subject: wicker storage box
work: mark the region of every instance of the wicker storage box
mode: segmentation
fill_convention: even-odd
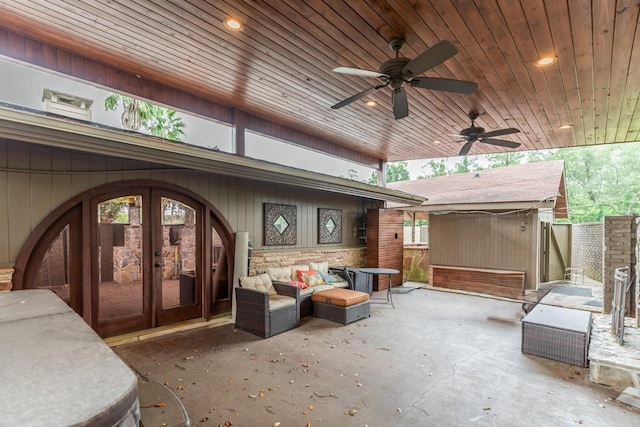
[[[370,316],[370,301],[366,301],[361,303],[347,307],[339,306],[318,302],[313,302],[313,315],[319,317],[345,324],[347,324],[358,320]]]
[[[539,304],[522,320],[522,352],[582,367],[588,367],[588,352],[591,324],[591,312]]]

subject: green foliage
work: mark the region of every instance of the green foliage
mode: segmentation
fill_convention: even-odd
[[[566,182],[569,202],[570,221],[574,223],[599,222],[605,216],[640,214],[640,170],[637,166],[640,162],[640,147],[638,143],[627,143],[563,149],[553,154],[549,159],[563,159],[565,163]]]
[[[145,130],[156,136],[177,141],[181,141],[184,134],[185,124],[175,111],[146,102],[118,94],[113,93],[104,100],[105,109],[116,111],[121,104],[124,111],[120,118],[124,128],[132,131]]]
[[[386,182],[406,181],[410,179],[408,168],[408,163],[403,161],[397,162],[388,163],[387,166]]]
[[[437,160],[431,160],[425,165],[421,167],[422,173],[416,178],[420,179],[441,176],[450,175],[452,172],[447,169],[446,164],[446,159],[441,159]]]
[[[506,152],[504,153],[499,153],[487,155],[486,158],[489,164],[489,168],[493,168],[507,166],[512,165],[521,164],[525,158],[524,153],[520,152]]]
[[[465,173],[481,170],[483,168],[479,165],[477,157],[471,158],[467,156],[464,156],[461,161],[455,164],[453,172],[454,174]]]

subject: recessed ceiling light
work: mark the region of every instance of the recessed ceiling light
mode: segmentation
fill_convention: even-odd
[[[377,104],[377,102],[373,100],[367,100],[365,104],[369,107],[375,107]]]
[[[558,58],[554,57],[543,57],[536,61],[536,65],[541,66],[545,66],[550,65],[556,62]]]
[[[244,26],[243,25],[238,19],[230,17],[228,17],[223,21],[226,28],[233,31],[238,31],[242,30]]]
[[[558,128],[561,129],[571,129],[572,127],[572,125],[562,125]]]

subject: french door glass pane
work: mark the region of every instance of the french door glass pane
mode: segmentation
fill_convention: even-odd
[[[51,290],[68,304],[70,304],[70,285],[69,281],[70,271],[69,257],[70,259],[69,244],[69,225],[66,225],[53,241],[49,247],[42,261],[37,279],[37,288]]]
[[[108,200],[98,205],[98,233],[99,251],[98,255],[99,293],[99,320],[106,320],[111,318],[143,313],[143,262],[142,195],[132,195]]]
[[[162,308],[166,309],[196,303],[195,275],[196,267],[196,211],[192,207],[173,199],[162,197],[161,201],[162,219]]]

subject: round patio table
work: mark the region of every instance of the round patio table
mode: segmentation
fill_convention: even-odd
[[[400,273],[400,271],[395,269],[385,268],[360,268],[359,271],[365,274],[373,276],[388,275],[388,285],[386,299],[385,303],[390,303],[394,309],[395,307],[392,299],[392,295],[391,288],[392,287],[391,280],[391,275]],[[384,300],[381,298],[371,298],[372,302],[379,302],[379,300]],[[373,291],[371,286],[370,294],[371,296]]]

